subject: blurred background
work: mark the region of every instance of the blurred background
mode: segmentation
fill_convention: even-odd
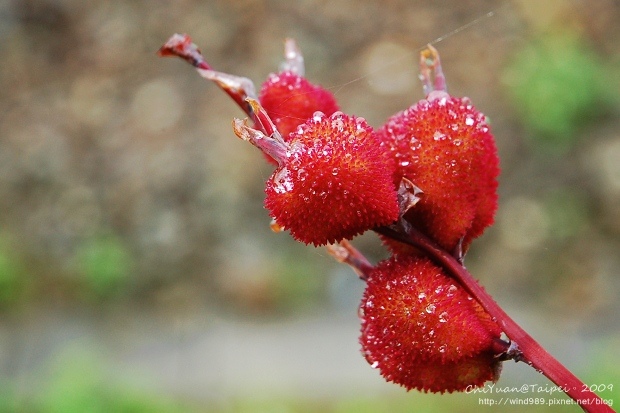
[[[586,383],[608,385],[600,396],[620,402],[620,299],[620,4],[616,1],[438,1],[210,0],[154,1],[10,0],[0,2],[0,412],[318,412],[479,411],[480,395],[432,395],[410,392],[385,382],[359,355],[357,307],[364,286],[350,269],[333,261],[323,250],[296,244],[286,233],[272,234],[263,204],[263,182],[272,172],[258,151],[233,136],[230,119],[244,115],[216,86],[203,80],[184,61],[156,58],[155,51],[175,32],[190,34],[210,63],[219,70],[249,77],[258,85],[281,63],[284,37],[295,37],[305,56],[307,78],[332,89],[345,112],[364,117],[374,126],[423,97],[417,70],[418,51],[430,42],[440,51],[451,94],[468,97],[489,117],[501,156],[500,205],[495,226],[474,243],[466,260],[469,269],[516,320]],[[548,384],[546,379],[523,364],[506,363],[499,385]],[[387,256],[374,235],[369,233],[354,242],[375,262]],[[578,411],[578,407],[551,409],[532,405],[528,411]]]

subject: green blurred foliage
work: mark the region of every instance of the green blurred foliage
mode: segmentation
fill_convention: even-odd
[[[8,241],[4,237],[0,236],[0,308],[7,308],[17,303],[22,298],[25,291],[27,281],[25,276],[25,272],[23,268],[23,264],[15,254]]]
[[[319,268],[320,264],[310,261],[304,258],[284,256],[279,264],[280,269],[277,273],[277,279],[275,287],[276,291],[276,297],[280,308],[284,309],[293,310],[309,309],[315,307],[320,300],[326,289],[326,281],[327,275],[323,268]]]
[[[589,369],[583,377],[584,383],[595,386],[597,394],[605,400],[612,399],[615,403],[620,402],[620,370],[617,363],[612,362],[617,359],[618,348],[620,348],[620,335],[617,333],[601,340],[594,345],[588,358],[589,362]]]
[[[132,263],[132,258],[129,251],[120,238],[108,234],[96,236],[87,241],[78,248],[75,258],[75,264],[84,284],[85,294],[96,299],[104,299],[113,297],[125,291],[130,280]]]
[[[563,241],[568,240],[578,235],[587,225],[589,221],[589,210],[586,197],[578,192],[576,189],[566,188],[558,188],[547,193],[543,200],[543,204],[549,219],[549,233],[552,238],[557,241]]]
[[[0,413],[106,413],[175,413],[196,411],[156,394],[145,393],[135,389],[121,379],[115,378],[114,382],[106,379],[106,373],[101,363],[92,354],[77,350],[60,356],[41,388],[27,390],[33,394],[18,396],[14,389],[4,383],[0,389]]]
[[[580,128],[607,113],[618,99],[613,87],[609,70],[593,50],[581,41],[576,34],[568,32],[559,32],[542,36],[538,36],[516,52],[510,64],[506,69],[504,79],[510,97],[523,122],[529,130],[530,143],[536,148],[552,152],[563,152],[571,148],[577,140]]]

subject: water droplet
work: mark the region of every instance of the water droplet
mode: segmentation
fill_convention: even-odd
[[[435,290],[435,292],[436,294],[440,294],[443,290],[443,286],[438,286]]]
[[[433,136],[433,139],[436,141],[444,140],[446,137],[446,135],[438,131],[436,131]]]
[[[331,127],[336,130],[340,132],[342,132],[344,128],[344,124],[343,120],[339,118],[334,118],[336,119],[332,119],[331,123]]]
[[[338,173],[338,168],[333,168],[332,173],[332,175],[336,176]]]
[[[300,181],[304,181],[306,179],[307,173],[305,169],[301,168],[298,170],[297,177]]]
[[[453,142],[455,146],[460,146],[462,143],[463,142],[459,139],[455,139]]]
[[[418,299],[421,300],[425,298],[426,298],[426,294],[424,292],[420,292],[418,295]]]
[[[285,230],[285,228],[284,226],[280,226],[275,220],[272,220],[270,224],[270,227],[272,231],[277,233]]]
[[[434,304],[430,304],[426,307],[425,311],[430,314],[435,312],[436,306]]]
[[[449,315],[448,313],[444,311],[439,316],[439,321],[442,323],[448,322],[447,321]]]
[[[406,167],[410,165],[410,161],[401,161],[399,164],[404,167]]]
[[[321,112],[319,111],[315,111],[317,112],[314,112],[312,119],[315,122],[319,122],[323,119],[325,115]]]
[[[467,117],[465,121],[465,124],[469,126],[472,126],[474,123],[474,119],[470,117]]]
[[[445,353],[447,349],[447,347],[444,343],[444,345],[442,345],[438,347],[438,351],[441,353]]]
[[[375,369],[378,368],[379,364],[379,362],[378,361],[374,361],[371,365],[371,368]]]
[[[285,167],[275,173],[273,179],[275,184],[274,189],[277,193],[285,193],[291,191],[293,188],[293,182],[290,175],[289,169]]]
[[[448,289],[447,296],[453,296],[456,292],[458,288],[454,285],[451,285]]]

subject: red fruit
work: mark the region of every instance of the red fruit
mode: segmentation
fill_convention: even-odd
[[[432,92],[427,99],[419,102],[408,109],[391,117],[377,133],[389,150],[396,165],[395,181],[399,182],[402,177],[409,179],[423,191],[417,204],[404,217],[433,239],[446,250],[455,251],[463,238],[463,253],[467,248],[472,239],[482,234],[485,228],[492,224],[497,206],[497,177],[499,173],[499,163],[495,143],[484,115],[476,110],[467,98],[455,98],[444,92]]]
[[[307,244],[321,245],[351,238],[373,227],[392,223],[398,218],[398,208],[396,192],[391,178],[393,171],[385,166],[387,161],[385,154],[381,151],[373,131],[364,119],[349,116],[337,111],[329,117],[319,112],[289,135],[286,157],[267,182],[265,204],[277,224],[289,230],[294,238]]]
[[[381,262],[369,275],[360,308],[360,315],[362,319],[362,332],[360,340],[365,357],[373,367],[377,367],[385,378],[409,389],[416,388],[421,390],[437,392],[462,390],[469,386],[478,386],[488,380],[497,379],[498,366],[493,351],[495,341],[500,337],[501,329],[479,305],[439,267],[426,258],[417,256],[394,256],[388,260]]]
[[[262,85],[258,99],[270,117],[285,140],[288,140],[288,135],[300,125],[313,116],[314,112],[319,111],[329,116],[339,109],[333,94],[320,86],[312,84],[305,78],[291,71],[285,71],[277,74],[271,74],[267,80]]]

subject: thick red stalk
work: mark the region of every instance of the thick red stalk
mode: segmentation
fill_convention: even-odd
[[[482,306],[494,319],[501,327],[505,334],[510,338],[512,345],[508,356],[516,361],[522,361],[528,364],[544,375],[559,387],[570,397],[578,403],[586,412],[595,413],[609,413],[614,411],[611,407],[605,404],[602,399],[562,364],[550,354],[504,311],[453,255],[442,249],[426,236],[407,224],[403,232],[394,227],[381,227],[374,230],[378,233],[401,241],[416,247],[428,254],[428,256],[439,264],[463,286]]]

